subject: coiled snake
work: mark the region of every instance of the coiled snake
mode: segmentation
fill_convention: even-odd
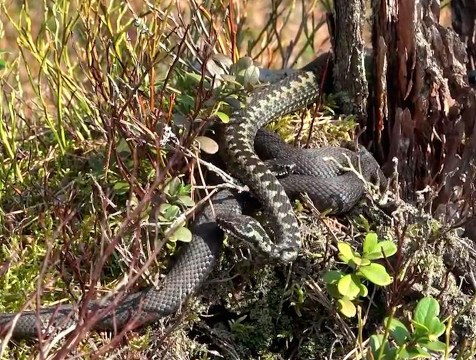
[[[221,144],[230,172],[250,188],[251,192],[260,201],[272,227],[266,229],[254,218],[241,214],[241,207],[233,193],[223,190],[214,197],[213,206],[207,206],[197,218],[192,227],[193,241],[185,246],[175,265],[167,276],[160,289],[150,288],[127,296],[116,306],[109,301],[93,301],[86,305],[90,312],[102,311],[102,315],[92,328],[110,330],[140,326],[153,322],[176,311],[188,296],[198,289],[212,269],[223,239],[223,232],[220,227],[234,236],[248,243],[271,259],[286,262],[295,259],[300,247],[300,234],[298,222],[294,215],[293,208],[286,192],[293,197],[302,192],[307,192],[319,209],[332,208],[334,212],[347,211],[360,199],[365,190],[363,184],[354,173],[345,171],[325,158],[330,156],[340,161],[349,160],[355,165],[360,161],[366,180],[384,179],[375,160],[365,151],[357,153],[341,148],[333,148],[310,150],[299,150],[288,146],[273,134],[259,130],[262,126],[283,115],[304,107],[315,100],[319,92],[320,83],[319,74],[322,69],[318,67],[300,71],[270,86],[265,90],[253,94],[244,110],[237,112],[223,131]],[[13,337],[36,337],[39,330],[47,333],[61,330],[81,322],[76,309],[69,304],[57,307],[41,309],[37,312],[25,312],[21,314],[0,314],[0,337],[10,330]],[[257,141],[256,150],[264,160],[271,161],[279,167],[281,163],[294,163],[295,167],[279,181],[254,151],[255,136]]]

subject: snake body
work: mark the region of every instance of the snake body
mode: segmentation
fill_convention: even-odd
[[[361,199],[365,192],[365,185],[362,180],[379,185],[382,189],[386,184],[386,179],[376,160],[366,149],[361,147],[357,152],[345,147],[327,147],[308,149],[295,148],[287,144],[277,135],[264,129],[260,129],[255,139],[255,149],[260,158],[270,164],[278,162],[282,165],[292,165],[292,170],[279,180],[281,184],[290,198],[295,198],[300,194],[307,193],[318,210],[336,214],[349,211]],[[360,175],[349,169],[351,165]]]
[[[233,194],[228,191],[221,191],[196,219],[192,227],[193,239],[183,250],[175,265],[165,279],[160,289],[152,287],[124,297],[117,305],[109,300],[92,301],[87,306],[86,312],[99,316],[92,328],[97,329],[114,330],[141,326],[155,321],[176,311],[187,297],[199,288],[212,269],[223,240],[223,232],[221,228],[253,246],[273,260],[288,262],[296,258],[300,245],[300,230],[288,196],[294,196],[301,192],[308,192],[317,205],[334,208],[335,212],[346,211],[361,197],[364,191],[362,182],[352,174],[344,173],[341,168],[322,161],[323,156],[339,158],[344,152],[355,161],[360,161],[369,174],[378,174],[378,165],[370,154],[371,162],[366,154],[349,153],[346,149],[319,150],[312,155],[306,154],[303,158],[302,150],[294,150],[269,133],[258,132],[258,151],[264,159],[287,162],[298,161],[296,168],[279,181],[256,154],[254,148],[254,139],[261,126],[287,113],[304,107],[315,99],[319,92],[318,68],[310,71],[300,71],[252,95],[250,101],[243,110],[236,113],[223,132],[221,146],[225,151],[225,157],[232,173],[249,187],[262,204],[272,227],[266,230],[254,218],[242,215],[240,205]],[[0,314],[0,337],[10,330],[13,337],[36,337],[39,331],[46,332],[63,330],[69,326],[83,323],[76,308],[70,305],[41,309],[37,312],[25,312],[21,314]],[[302,162],[308,162],[322,174],[307,170]],[[268,152],[264,154],[259,148],[261,139],[269,144],[263,146]]]
[[[151,287],[127,296],[116,306],[109,301],[91,301],[88,305],[88,311],[93,313],[104,312],[104,314],[91,328],[99,330],[109,330],[122,329],[127,325],[132,328],[154,322],[176,311],[188,296],[196,291],[202,284],[212,270],[222,244],[223,232],[217,225],[215,219],[215,213],[241,214],[241,207],[235,196],[230,192],[225,190],[218,193],[213,199],[212,206],[207,206],[196,219],[192,228],[193,238],[190,243],[185,244],[184,248],[173,267],[165,279],[160,289]],[[62,330],[81,322],[79,318],[77,307],[70,305],[40,309],[38,313],[31,311],[24,312],[16,319],[17,314],[0,314],[0,337],[5,334],[2,329],[7,331],[11,325],[13,338],[37,337],[39,330],[46,332]]]
[[[245,216],[233,217],[228,216],[217,218],[219,224],[235,237],[248,243],[271,259],[286,262],[294,260],[300,248],[300,235],[299,226],[294,214],[292,205],[283,187],[254,151],[254,140],[257,133],[260,128],[281,116],[304,107],[316,100],[321,84],[316,71],[298,71],[290,76],[268,87],[266,91],[257,92],[250,100],[244,109],[235,113],[226,126],[221,137],[221,145],[228,168],[231,173],[249,187],[251,192],[260,202],[272,227],[265,230],[261,224],[253,218]],[[271,236],[266,230],[272,232]]]

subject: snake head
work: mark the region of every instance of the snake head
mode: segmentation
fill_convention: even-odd
[[[216,219],[217,223],[223,231],[233,238],[245,243],[250,247],[272,261],[276,261],[284,263],[290,262],[296,259],[299,251],[299,246],[295,248],[274,243],[262,225],[254,218],[248,215],[224,214],[219,214]]]

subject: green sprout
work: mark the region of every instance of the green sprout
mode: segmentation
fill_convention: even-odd
[[[377,234],[370,232],[366,235],[363,245],[363,251],[362,255],[352,249],[349,244],[342,242],[338,242],[339,255],[339,259],[352,269],[352,273],[347,273],[337,270],[328,271],[324,276],[325,281],[329,292],[337,301],[339,311],[344,315],[348,317],[354,317],[356,314],[356,307],[354,303],[359,297],[364,297],[368,295],[368,290],[362,281],[367,280],[376,285],[381,286],[389,285],[392,281],[384,266],[372,261],[385,257],[387,258],[396,253],[397,249],[394,243],[390,241],[379,241]]]
[[[431,358],[431,352],[443,352],[447,349],[445,344],[437,339],[444,334],[446,328],[444,324],[438,317],[440,310],[439,304],[433,297],[425,297],[418,302],[411,320],[411,326],[407,327],[403,322],[390,316],[385,319],[386,329],[384,334],[372,335],[370,338],[370,346],[371,350],[368,354],[368,359],[387,360],[425,358]],[[388,340],[389,334],[393,340],[394,346]]]

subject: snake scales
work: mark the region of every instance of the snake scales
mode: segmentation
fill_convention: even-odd
[[[332,208],[334,212],[348,211],[364,194],[364,185],[353,172],[347,172],[324,158],[332,157],[342,162],[349,159],[353,165],[360,163],[366,179],[383,178],[377,163],[367,151],[357,153],[341,148],[306,150],[294,149],[269,132],[259,130],[262,126],[278,117],[306,106],[315,100],[319,92],[321,66],[316,66],[296,73],[270,86],[265,90],[253,94],[244,110],[237,112],[223,131],[221,144],[230,172],[250,188],[253,195],[257,197],[273,227],[264,227],[253,218],[242,214],[240,204],[235,195],[228,191],[222,191],[215,196],[211,206],[207,206],[197,218],[192,226],[193,238],[184,248],[175,265],[165,279],[160,289],[151,288],[126,296],[117,306],[109,300],[97,300],[87,304],[87,311],[101,314],[92,328],[109,330],[138,327],[153,322],[176,311],[188,296],[197,290],[206,278],[213,267],[223,240],[223,230],[248,243],[271,259],[286,262],[296,257],[300,247],[300,231],[288,195],[293,197],[302,192],[307,192],[319,209]],[[76,307],[69,305],[61,306],[16,314],[0,314],[0,336],[6,334],[1,330],[10,330],[13,337],[36,337],[40,329],[45,333],[62,330],[68,327],[82,322]],[[296,165],[279,181],[255,152],[254,147],[256,137],[256,150],[265,161],[279,167],[291,164]]]

